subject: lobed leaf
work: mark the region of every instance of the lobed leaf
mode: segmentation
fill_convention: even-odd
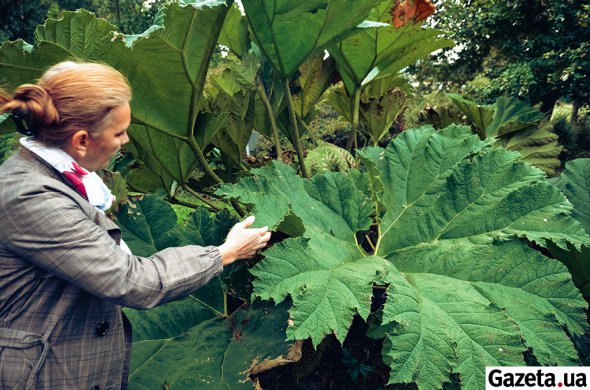
[[[504,147],[505,149],[519,152],[521,156],[521,160],[539,168],[549,175],[554,175],[556,171],[562,165],[558,158],[564,147],[558,144],[558,136],[550,131],[545,127],[531,127],[533,128],[507,134],[503,137],[497,140],[496,145]]]
[[[571,205],[563,195],[546,181],[542,172],[518,160],[518,155],[479,140],[466,126],[452,126],[441,131],[426,127],[407,131],[395,138],[386,149],[368,148],[358,152],[367,168],[363,173],[353,169],[345,173],[330,173],[303,180],[291,169],[279,164],[253,171],[253,177],[241,179],[236,185],[222,187],[220,194],[237,198],[253,206],[273,228],[284,229],[286,221],[299,221],[301,237],[288,239],[265,251],[266,260],[253,267],[255,295],[279,302],[291,297],[289,339],[311,338],[316,346],[326,334],[334,333],[339,340],[343,340],[355,314],[368,318],[373,284],[388,284],[388,298],[382,314],[382,324],[374,333],[384,335],[384,359],[392,368],[390,383],[416,382],[420,388],[441,388],[453,372],[459,374],[462,386],[469,389],[482,388],[486,365],[524,365],[523,353],[529,350],[542,365],[578,365],[578,357],[570,336],[575,338],[586,331],[585,304],[563,264],[547,258],[528,246],[523,238],[543,246],[555,241],[560,246],[579,246],[590,242],[581,225],[571,218]],[[365,253],[356,242],[357,233],[369,228],[370,217],[374,217],[378,238],[374,254]]]
[[[133,326],[133,350],[130,373],[130,389],[141,389],[167,385],[179,389],[192,389],[203,386],[215,388],[247,388],[253,386],[248,381],[248,373],[263,361],[279,359],[271,364],[286,364],[297,358],[292,355],[290,344],[284,342],[287,314],[285,305],[274,307],[267,305],[257,305],[253,308],[238,311],[228,318],[224,318],[226,287],[219,276],[183,300],[169,303],[146,311],[124,309]],[[118,222],[122,229],[124,239],[136,255],[147,256],[167,247],[188,244],[205,245],[218,245],[222,243],[228,231],[236,221],[226,210],[214,215],[201,208],[189,215],[185,225],[178,225],[172,208],[158,196],[150,195],[138,202],[125,205],[118,214]]]
[[[486,128],[486,134],[500,137],[506,134],[525,129],[529,127],[538,125],[544,116],[540,111],[514,97],[500,97],[496,102],[496,112],[493,120]]]
[[[587,233],[590,233],[590,159],[585,158],[567,162],[565,171],[557,178],[553,180],[553,184],[560,188],[572,203],[574,207],[572,215],[583,225]],[[553,256],[554,256],[565,264],[571,272],[573,280],[576,285],[582,292],[586,300],[590,300],[590,245],[584,245],[579,250],[570,245],[565,249],[552,245],[549,248]]]
[[[465,241],[476,243],[490,242],[494,239],[508,239],[512,237],[523,237],[545,247],[550,240],[565,249],[567,241],[578,247],[589,239],[582,227],[570,217],[571,205],[563,195],[546,181],[541,171],[519,161],[519,156],[503,149],[481,150],[486,144],[471,136],[466,128],[451,127],[439,133],[428,127],[413,132],[401,134],[383,153],[371,149],[360,154],[377,166],[381,173],[385,196],[383,202],[388,210],[382,218],[380,243],[377,254],[385,257],[398,250],[420,244],[442,240]],[[482,151],[472,156],[470,144]]]
[[[148,332],[136,335],[135,326],[142,333],[141,318],[130,317],[134,320],[134,336],[133,353],[130,370],[130,389],[151,389],[155,387],[167,387],[186,390],[205,387],[215,389],[225,389],[252,388],[253,384],[249,380],[248,375],[259,363],[273,359],[281,360],[279,364],[286,364],[296,360],[297,356],[293,354],[293,346],[283,341],[287,317],[285,305],[277,307],[262,305],[237,312],[230,318],[200,318],[198,314],[202,307],[189,299],[165,305],[160,312],[150,311],[151,319]],[[160,332],[156,332],[154,324],[161,324]]]
[[[392,368],[390,383],[416,382],[420,388],[440,389],[451,372],[459,373],[462,387],[472,389],[485,388],[485,366],[523,365],[523,352],[527,347],[540,363],[546,365],[578,365],[578,357],[571,340],[563,329],[575,334],[581,334],[587,330],[584,311],[585,305],[572,283],[567,269],[558,262],[550,260],[530,249],[523,242],[514,241],[489,245],[452,244],[442,243],[422,245],[403,251],[389,258],[399,271],[391,274],[390,296],[383,311],[383,325],[386,336],[384,347],[385,360]]]

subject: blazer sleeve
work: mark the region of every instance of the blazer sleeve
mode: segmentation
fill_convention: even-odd
[[[222,260],[218,248],[213,246],[203,247],[192,245],[166,249],[146,258],[130,255],[119,247],[106,231],[89,219],[74,200],[63,194],[49,191],[40,191],[20,195],[19,200],[8,209],[2,210],[4,226],[0,230],[0,239],[5,247],[17,256],[30,262],[52,274],[94,295],[123,306],[134,308],[148,308],[187,296],[222,271]]]

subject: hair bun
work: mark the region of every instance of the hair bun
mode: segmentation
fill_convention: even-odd
[[[28,127],[29,133],[37,133],[37,127],[42,126],[50,126],[59,123],[59,114],[53,102],[53,100],[45,88],[32,84],[23,84],[16,89],[13,99],[12,109],[13,115],[17,121],[24,120]],[[18,131],[22,132],[20,126]]]

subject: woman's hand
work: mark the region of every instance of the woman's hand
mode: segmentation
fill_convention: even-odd
[[[234,225],[228,234],[224,243],[218,248],[222,256],[224,266],[232,263],[238,259],[244,259],[253,257],[257,252],[266,246],[271,236],[271,232],[268,231],[268,227],[258,228],[249,228],[255,220],[255,216],[249,216],[248,218]]]

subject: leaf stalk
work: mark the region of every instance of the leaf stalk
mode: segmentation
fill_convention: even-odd
[[[293,132],[294,138],[294,146],[297,153],[301,171],[303,177],[308,178],[310,177],[306,168],[304,160],[303,152],[300,140],[298,125],[295,111],[292,96],[290,89],[290,83],[288,78],[284,80],[285,95],[287,99],[287,103],[291,121]]]
[[[270,120],[273,138],[274,143],[276,148],[277,158],[280,159],[282,155],[282,149],[279,136],[278,129],[274,112],[267,93],[262,80],[259,72],[256,78],[256,86],[259,94],[268,113]]]
[[[357,138],[357,131],[359,123],[360,102],[361,94],[361,88],[357,88],[354,92],[352,98],[352,102],[351,106],[352,112],[351,136],[347,141],[346,150],[351,151],[353,147],[354,146],[355,151],[358,147]]]

